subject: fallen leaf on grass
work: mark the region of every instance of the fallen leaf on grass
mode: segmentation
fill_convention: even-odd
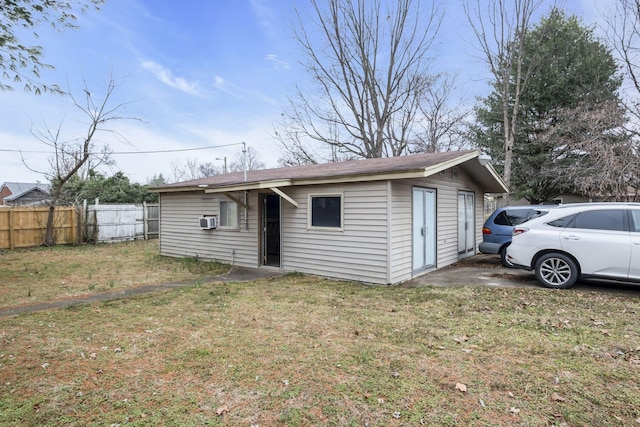
[[[225,405],[218,407],[218,409],[216,411],[217,415],[223,415],[223,414],[228,412],[229,410],[228,406],[226,405]]]
[[[463,393],[467,392],[467,387],[465,384],[458,382],[457,382],[455,387],[456,389],[457,390]]]

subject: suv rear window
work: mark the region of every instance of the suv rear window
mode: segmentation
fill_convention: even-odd
[[[515,226],[536,217],[543,216],[549,212],[545,210],[523,209],[507,209],[497,214],[493,222],[498,225]]]
[[[527,220],[530,209],[515,209],[513,210],[506,210],[500,213],[495,217],[494,222],[495,224],[500,225],[513,226],[518,225]]]
[[[575,215],[571,215],[549,222],[548,225],[555,227],[564,228],[568,226],[575,217],[577,215],[573,214]]]

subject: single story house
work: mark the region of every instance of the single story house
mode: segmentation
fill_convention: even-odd
[[[160,254],[166,256],[213,260],[240,266],[279,269],[375,284],[395,284],[432,270],[449,265],[465,257],[476,254],[483,222],[483,194],[506,192],[507,188],[493,168],[476,150],[370,159],[231,173],[156,187],[160,201]]]
[[[49,184],[36,183],[4,182],[0,188],[0,206],[24,206],[45,205],[50,199],[49,194],[50,188]]]

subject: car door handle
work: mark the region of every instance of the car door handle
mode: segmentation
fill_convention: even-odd
[[[562,237],[564,238],[562,239],[569,240],[580,240],[579,236],[573,235],[566,235]]]
[[[636,245],[640,246],[640,241],[634,241],[632,242],[635,246]]]

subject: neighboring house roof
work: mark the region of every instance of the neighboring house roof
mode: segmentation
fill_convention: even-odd
[[[395,157],[356,160],[341,162],[309,165],[229,173],[156,187],[150,191],[163,192],[188,191],[224,192],[284,187],[298,185],[303,185],[413,178],[427,177],[453,167],[460,167],[481,185],[485,192],[494,193],[508,192],[506,185],[490,164],[480,162],[480,150],[471,150],[411,155]]]
[[[6,201],[12,201],[18,199],[23,196],[35,190],[39,190],[47,195],[49,194],[50,184],[34,183],[5,182],[2,187],[5,187],[9,189],[11,193],[11,195],[3,198]]]

